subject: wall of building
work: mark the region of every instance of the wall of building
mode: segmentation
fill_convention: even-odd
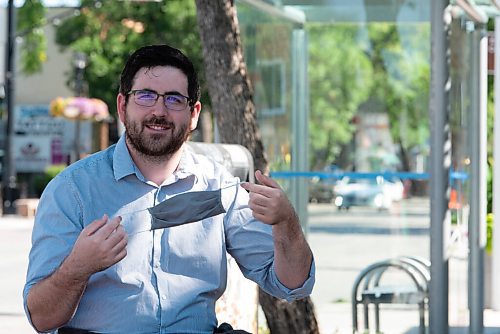
[[[41,72],[34,75],[28,76],[22,73],[19,60],[20,56],[19,50],[22,46],[23,41],[22,38],[16,38],[16,47],[14,53],[16,59],[15,66],[14,91],[16,104],[49,104],[52,99],[58,96],[70,96],[73,94],[66,84],[69,72],[72,71],[72,56],[71,52],[62,50],[56,45],[55,38],[55,27],[50,24],[44,27],[44,31],[47,42],[47,60]],[[0,84],[3,88],[4,81],[7,32],[7,24],[3,23],[7,21],[7,8],[0,8],[0,43],[0,70],[2,74],[0,80]],[[69,9],[65,8],[48,8],[47,17],[50,18]]]

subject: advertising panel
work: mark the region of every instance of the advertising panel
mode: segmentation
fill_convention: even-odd
[[[14,161],[17,171],[22,172],[40,172],[45,170],[51,163],[51,143],[52,137],[47,135],[39,136],[25,136],[15,135],[13,142],[13,149]]]
[[[90,121],[80,121],[80,130],[79,138],[75,138],[76,128],[76,121],[63,118],[56,118],[50,115],[49,110],[49,105],[19,105],[15,107],[13,129],[14,135],[12,144],[13,150],[13,159],[15,162],[17,172],[42,172],[49,166],[55,164],[66,164],[70,161],[76,145],[79,145],[79,152],[90,152],[92,145],[91,139],[92,127]]]

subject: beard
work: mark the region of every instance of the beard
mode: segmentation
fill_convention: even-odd
[[[180,149],[185,141],[189,138],[190,132],[188,129],[188,124],[181,124],[178,129],[174,123],[168,121],[164,118],[153,117],[141,122],[135,122],[125,117],[126,140],[141,156],[150,160],[160,160],[167,159],[174,153]],[[166,126],[170,129],[166,133],[145,135],[144,130],[147,125],[161,125]]]

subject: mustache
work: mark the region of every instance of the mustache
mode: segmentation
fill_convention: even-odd
[[[175,127],[174,123],[169,121],[164,118],[161,118],[155,117],[148,120],[144,120],[143,125],[158,125],[167,126],[171,128],[175,128]]]

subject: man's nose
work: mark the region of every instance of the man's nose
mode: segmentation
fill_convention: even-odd
[[[169,114],[169,109],[166,107],[165,102],[165,96],[159,96],[154,106],[153,113],[153,114],[158,115],[163,114],[161,115],[168,114]]]

